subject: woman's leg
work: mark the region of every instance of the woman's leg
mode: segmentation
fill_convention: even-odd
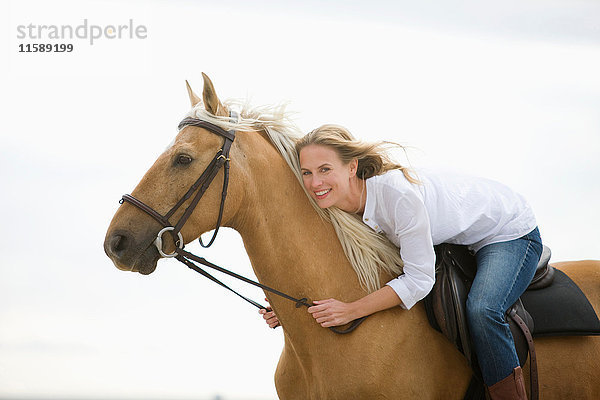
[[[510,329],[504,317],[506,311],[520,296],[531,282],[542,252],[542,246],[538,228],[524,236],[511,241],[492,244],[483,247],[476,253],[477,265],[477,272],[467,300],[467,308],[469,327],[485,384],[490,386],[510,376],[519,363]]]

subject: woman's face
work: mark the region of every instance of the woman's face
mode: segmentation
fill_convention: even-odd
[[[336,206],[340,208],[347,203],[350,193],[350,180],[356,173],[356,161],[344,164],[335,150],[325,145],[316,145],[312,144],[305,147],[299,153],[300,164],[304,185],[311,196],[317,203],[320,208],[327,208],[332,206]]]

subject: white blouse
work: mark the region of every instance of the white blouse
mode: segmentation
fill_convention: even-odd
[[[400,297],[404,308],[409,309],[431,291],[435,280],[435,256],[433,245],[448,243],[467,245],[475,252],[487,244],[512,240],[523,236],[533,230],[537,225],[533,210],[522,196],[501,183],[483,178],[453,173],[424,170],[415,171],[420,184],[414,184],[408,181],[400,170],[393,170],[366,180],[366,203],[362,221],[375,231],[385,234],[400,250],[401,257],[404,262],[404,273],[387,283]]]

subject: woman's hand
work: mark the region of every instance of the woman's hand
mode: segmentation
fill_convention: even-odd
[[[386,285],[380,289],[366,296],[351,303],[346,303],[333,299],[314,301],[315,306],[309,307],[308,311],[322,327],[330,327],[344,325],[356,319],[402,304],[401,300],[392,288]]]
[[[271,307],[270,306],[265,309],[260,309],[258,313],[262,315],[269,327],[273,329],[281,325],[277,317]],[[266,298],[264,299],[268,302]]]
[[[351,303],[346,303],[333,299],[326,299],[328,300],[314,301],[315,306],[309,307],[308,311],[322,327],[330,327],[344,325],[357,318],[354,308]]]

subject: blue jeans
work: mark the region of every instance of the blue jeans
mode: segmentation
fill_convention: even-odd
[[[531,282],[543,248],[537,226],[532,232],[518,239],[484,246],[476,254],[477,272],[467,300],[467,316],[471,335],[479,362],[485,384],[490,386],[509,376],[519,364],[518,358],[509,326],[504,317],[506,310],[515,303]]]

